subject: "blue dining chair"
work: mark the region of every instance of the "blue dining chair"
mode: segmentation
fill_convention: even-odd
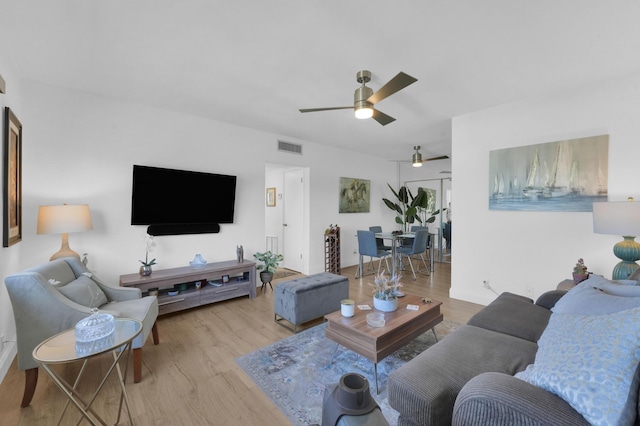
[[[376,242],[378,250],[391,250],[391,246],[385,245],[382,238],[376,238]],[[375,233],[382,233],[382,227],[380,226],[370,226],[368,231],[371,231]]]
[[[429,235],[428,230],[424,229],[416,230],[411,248],[402,246],[397,249],[397,254],[400,256],[401,262],[403,257],[407,258],[412,271],[414,281],[416,278],[416,270],[413,265],[412,256],[417,256],[423,263],[425,267],[424,271],[419,269],[420,264],[418,263],[418,268],[417,272],[428,272],[429,268],[424,257],[424,253],[426,252],[429,239]]]
[[[388,258],[390,254],[390,250],[384,250],[378,249],[374,231],[358,230],[357,234],[359,253],[359,265],[356,272],[356,278],[364,277],[363,266],[363,260],[364,256],[369,256],[370,258],[369,264],[372,272],[376,272],[373,268],[373,258],[378,258],[379,262],[377,270],[377,273],[380,273],[381,263],[384,258],[388,271],[389,269]]]

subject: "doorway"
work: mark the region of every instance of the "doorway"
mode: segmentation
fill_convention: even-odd
[[[265,206],[265,231],[266,249],[282,254],[284,258],[280,266],[293,271],[304,273],[308,267],[308,238],[303,238],[309,219],[304,206],[308,195],[306,190],[305,179],[306,170],[300,167],[266,163],[265,168],[265,188],[275,188],[276,197],[274,206]]]

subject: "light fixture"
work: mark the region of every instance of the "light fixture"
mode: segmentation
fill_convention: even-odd
[[[621,235],[625,239],[614,245],[613,252],[621,261],[614,268],[612,275],[612,280],[625,279],[636,270],[640,268],[636,261],[640,259],[640,243],[635,241],[635,237],[640,235],[640,202],[634,202],[632,197],[629,197],[628,201],[616,202],[603,202],[593,203],[593,222],[594,232],[600,234]]]
[[[356,107],[355,110],[355,117],[359,119],[367,119],[372,117],[373,115],[373,110],[371,107],[365,106],[361,106],[363,107]]]
[[[87,204],[73,205],[64,204],[55,206],[40,206],[38,211],[37,230],[37,234],[62,234],[62,242],[60,250],[49,258],[52,260],[63,257],[75,257],[80,258],[79,254],[70,249],[68,242],[68,233],[85,231],[93,229],[90,211]]]
[[[420,146],[414,146],[414,150],[417,151],[413,154],[412,159],[412,166],[415,167],[422,167],[422,156],[420,152],[419,153]]]
[[[357,74],[358,82],[362,82],[362,86],[355,90],[354,97],[354,103],[355,117],[359,119],[367,119],[373,117],[373,104],[367,100],[373,95],[373,90],[365,85],[366,82],[370,81],[370,73],[367,71],[363,71]]]

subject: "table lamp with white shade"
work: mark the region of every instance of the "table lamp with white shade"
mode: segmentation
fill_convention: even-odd
[[[614,245],[613,252],[621,261],[614,268],[612,275],[612,279],[627,279],[627,277],[640,268],[636,261],[640,259],[640,243],[635,241],[635,237],[640,235],[640,202],[634,202],[632,197],[629,197],[628,201],[612,202],[599,202],[593,203],[593,225],[595,233],[603,234],[618,235],[623,236],[624,240]]]
[[[65,257],[75,257],[80,258],[79,254],[71,249],[68,242],[68,233],[77,232],[81,232],[93,229],[90,211],[87,204],[71,205],[63,204],[65,205],[47,206],[40,206],[38,211],[37,234],[62,234],[62,242],[60,250],[49,258],[51,261],[58,258]]]

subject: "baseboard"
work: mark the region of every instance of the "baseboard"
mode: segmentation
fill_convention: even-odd
[[[14,359],[17,354],[17,345],[13,342],[5,342],[5,349],[0,357],[0,384],[4,379],[4,378],[9,370]]]
[[[458,291],[454,288],[450,288],[449,293],[449,298],[456,299],[486,306],[493,301],[498,296],[489,290],[486,290],[487,294],[470,293]]]

